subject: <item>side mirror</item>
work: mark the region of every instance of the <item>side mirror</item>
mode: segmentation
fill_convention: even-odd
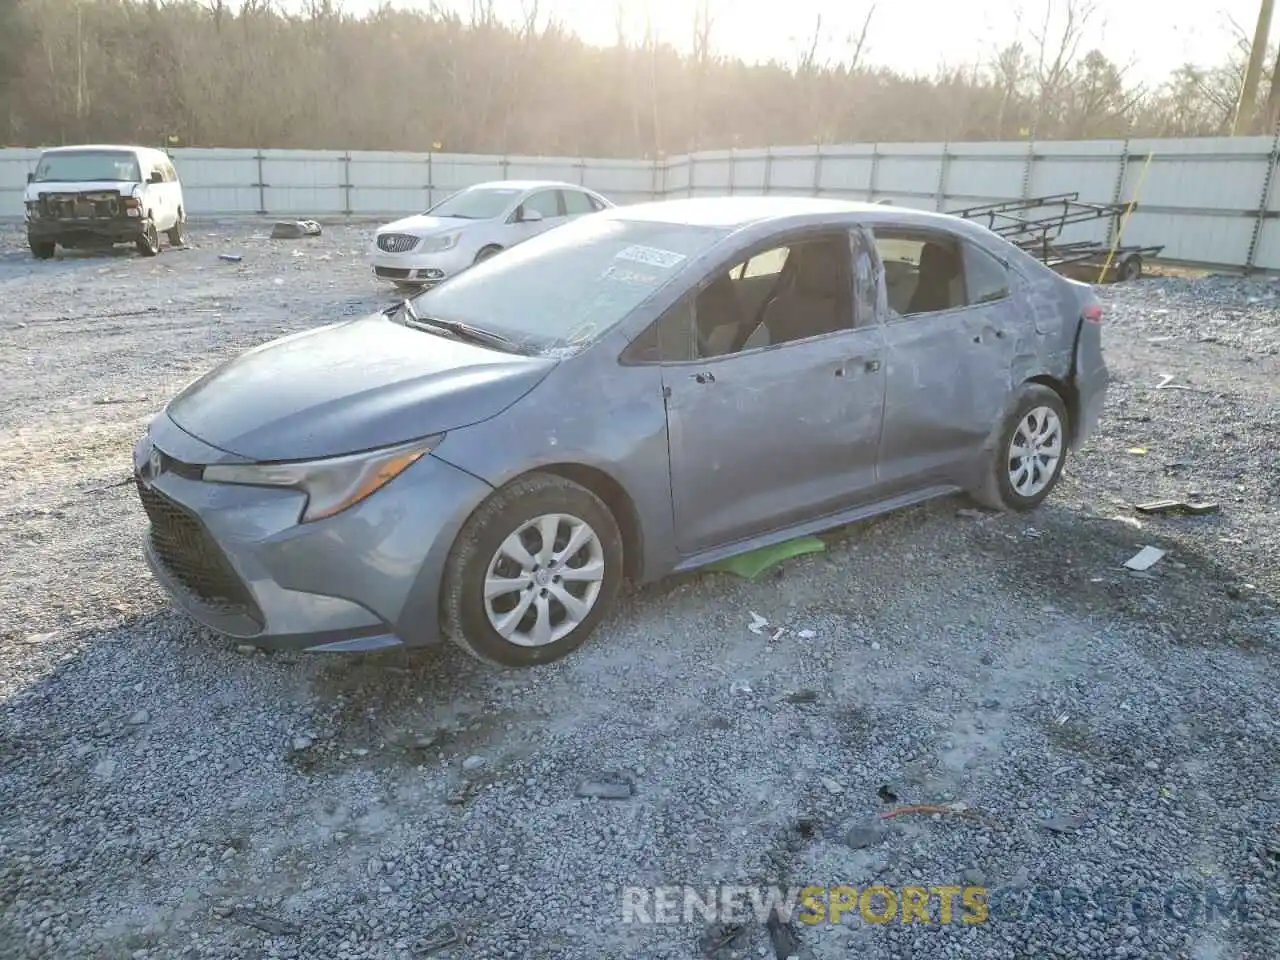
[[[148,179],[148,183],[155,184],[164,183],[163,174],[159,171],[152,171]]]
[[[35,178],[34,172],[28,172],[26,178],[27,183],[33,183]]]
[[[538,222],[544,219],[541,213],[535,210],[522,210],[520,218],[522,222]]]

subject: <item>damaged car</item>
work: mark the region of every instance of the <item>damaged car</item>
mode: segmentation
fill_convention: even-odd
[[[260,646],[345,651],[452,641],[486,662],[525,667],[558,659],[583,644],[610,610],[623,580],[642,582],[947,494],[965,492],[989,507],[1026,512],[1050,496],[1070,455],[1094,430],[1110,380],[1102,351],[1102,308],[1091,286],[1064,278],[980,225],[938,213],[825,199],[739,196],[665,201],[613,208],[545,233],[386,310],[269,342],[209,372],[174,398],[137,443],[132,460],[137,490],[151,524],[145,550],[153,572],[178,605],[215,632]]]
[[[181,184],[171,159],[161,150],[133,146],[89,145],[52,148],[43,151],[33,172],[29,173],[24,197],[28,244],[35,259],[51,259],[59,246],[65,249],[93,249],[131,242],[143,256],[155,256],[160,251],[160,234],[164,232],[171,247],[183,246],[186,215]]]
[[[372,241],[370,255],[375,276],[404,289],[420,289],[434,285],[486,259],[562,224],[614,206],[612,201],[585,186],[557,181],[527,181],[507,180],[475,184],[453,194],[421,214],[409,216],[378,228]]]

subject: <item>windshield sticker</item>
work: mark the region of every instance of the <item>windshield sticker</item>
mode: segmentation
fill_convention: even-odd
[[[602,280],[614,280],[619,282],[646,285],[658,283],[661,278],[650,273],[639,271],[616,265],[610,265],[601,275]]]
[[[669,269],[677,266],[686,259],[685,255],[672,251],[640,245],[632,245],[625,248],[616,254],[616,259],[626,260]]]

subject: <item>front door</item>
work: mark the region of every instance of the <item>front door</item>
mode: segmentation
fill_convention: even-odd
[[[872,315],[867,326],[856,326],[851,288],[848,234],[816,240],[842,252],[837,266],[781,274],[778,292],[764,310],[764,325],[728,341],[743,344],[727,353],[664,365],[674,514],[679,552],[685,557],[836,512],[873,487],[884,397],[883,336]],[[749,326],[757,306],[754,295],[733,301]],[[792,244],[778,262],[806,256],[815,240]],[[729,278],[759,285],[760,279],[745,277],[740,264],[729,271]]]

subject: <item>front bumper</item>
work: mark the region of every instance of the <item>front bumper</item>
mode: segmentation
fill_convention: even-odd
[[[142,237],[145,221],[139,217],[120,216],[109,218],[80,218],[28,220],[26,224],[29,241],[42,242],[55,242],[69,245],[91,241],[116,243],[135,242]]]
[[[402,283],[411,283],[426,286],[434,285],[464,270],[472,264],[475,255],[469,250],[457,247],[444,251],[432,253],[389,253],[374,246],[370,254],[370,259],[375,277],[384,280]]]
[[[399,644],[418,646],[439,642],[439,589],[448,552],[465,518],[492,489],[484,482],[428,454],[376,494],[333,517],[306,524],[298,523],[306,496],[294,490],[205,483],[191,465],[225,461],[228,455],[184,433],[163,412],[134,450],[134,479],[150,525],[144,551],[155,577],[178,607],[215,633],[264,647],[339,651],[364,650]],[[152,474],[152,447],[162,453],[160,472]]]

